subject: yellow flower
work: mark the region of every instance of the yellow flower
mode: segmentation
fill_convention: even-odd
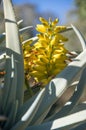
[[[36,28],[36,30],[40,33],[36,36],[38,37],[38,41],[32,46],[31,47],[31,42],[25,44],[27,45],[23,46],[24,56],[24,61],[25,69],[28,73],[29,77],[34,77],[34,78],[37,82],[41,82],[43,87],[44,86],[50,81],[50,80],[64,69],[67,65],[66,60],[68,60],[67,54],[68,52],[64,46],[64,43],[62,42],[66,42],[68,39],[63,36],[60,32],[66,29],[66,27],[64,26],[57,26],[58,20],[59,19],[55,19],[53,22],[52,19],[48,19],[50,20],[48,21],[40,16],[40,20],[41,24],[38,24]]]

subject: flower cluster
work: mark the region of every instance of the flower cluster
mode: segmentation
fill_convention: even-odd
[[[40,33],[36,36],[38,37],[38,41],[33,45],[31,45],[32,41],[30,41],[23,45],[24,59],[24,64],[25,70],[28,74],[29,79],[31,77],[33,77],[36,81],[37,82],[41,82],[42,84],[42,86],[44,86],[54,77],[64,69],[67,65],[66,60],[68,60],[67,54],[68,52],[64,46],[64,41],[65,43],[68,39],[64,37],[61,33],[62,31],[66,30],[66,27],[64,26],[57,26],[58,20],[59,19],[55,19],[53,22],[50,18],[48,22],[46,19],[45,19],[41,17],[40,20],[41,24],[38,24],[36,28],[36,30]]]

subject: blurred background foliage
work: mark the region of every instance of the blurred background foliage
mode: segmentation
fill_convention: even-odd
[[[86,0],[81,0],[83,1],[79,0],[75,0],[75,3],[78,9],[77,10],[77,11],[79,18],[85,20],[86,18]]]
[[[73,24],[81,31],[85,38],[86,38],[86,0],[75,0],[74,3],[76,8],[73,10],[69,9],[71,10],[67,13],[67,17],[68,21],[66,24]],[[76,36],[74,32],[71,31],[69,34],[69,32],[65,35],[68,35],[69,39],[69,43],[67,44],[68,48],[70,43],[71,44],[70,49],[71,50],[73,51],[75,48],[77,51],[80,50],[79,43],[79,41]],[[76,45],[76,46],[73,45],[77,44]]]
[[[16,14],[17,20],[23,19],[24,20],[22,24],[21,23],[20,28],[22,27],[29,26],[33,25],[33,28],[28,30],[24,35],[25,39],[28,38],[26,37],[30,38],[36,35],[35,26],[36,24],[40,22],[38,20],[40,16],[48,19],[50,17],[54,19],[55,18],[59,16],[56,16],[56,12],[52,12],[52,10],[48,10],[45,12],[40,13],[38,10],[38,9],[37,5],[33,4],[29,4],[28,2],[25,4],[16,4],[14,3],[15,12]],[[71,25],[69,24],[73,24],[78,27],[85,37],[86,35],[86,0],[74,0],[73,3],[75,8],[70,8],[70,9],[67,13],[66,15],[65,13],[66,17],[66,22],[62,24],[69,26]],[[71,43],[71,50],[73,51],[74,48],[73,47],[76,41],[77,43],[79,42],[73,31],[70,31],[70,34],[69,32],[65,34],[69,37],[70,41],[69,39],[67,46]],[[0,33],[4,32],[4,27],[3,12],[2,3],[0,6]],[[65,9],[65,6],[64,7]]]

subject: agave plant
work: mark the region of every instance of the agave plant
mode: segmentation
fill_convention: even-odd
[[[85,90],[86,80],[83,79],[86,75],[86,61],[85,57],[86,53],[85,45],[85,41],[79,30],[72,25],[73,29],[80,39],[83,50],[63,71],[50,81],[48,85],[40,90],[38,93],[31,98],[25,102],[23,102],[24,98],[24,70],[23,59],[22,46],[19,34],[19,30],[17,24],[18,24],[15,18],[14,10],[13,9],[11,0],[3,0],[4,11],[5,25],[6,44],[5,47],[1,47],[0,49],[3,53],[0,57],[0,68],[5,70],[3,74],[5,74],[4,79],[4,85],[1,81],[0,90],[0,129],[5,130],[44,130],[44,129],[48,130],[61,129],[61,130],[66,129],[75,129],[82,128],[80,127],[86,128],[86,109],[85,111],[83,105],[78,103],[80,98]],[[51,111],[53,106],[56,102],[56,106],[53,111]],[[68,93],[70,89],[72,94]],[[70,105],[68,105],[69,101],[71,101]],[[37,38],[32,38],[35,39]],[[3,40],[2,38],[1,41]],[[76,89],[77,86],[77,91]]]

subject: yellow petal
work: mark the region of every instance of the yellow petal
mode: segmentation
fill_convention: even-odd
[[[47,58],[43,57],[39,59],[41,60],[41,61],[45,63],[48,63],[49,61]]]
[[[57,24],[59,20],[57,18],[52,22],[52,26],[55,26]]]
[[[46,33],[47,28],[43,25],[39,24],[38,24],[36,28],[37,31],[42,33]]]
[[[46,67],[43,65],[44,66],[37,65],[33,67],[33,70],[42,72],[45,71],[46,71]]]
[[[54,30],[56,33],[66,30],[66,26],[56,26]]]
[[[42,17],[41,17],[38,19],[42,22],[41,23],[48,25],[48,21]]]

